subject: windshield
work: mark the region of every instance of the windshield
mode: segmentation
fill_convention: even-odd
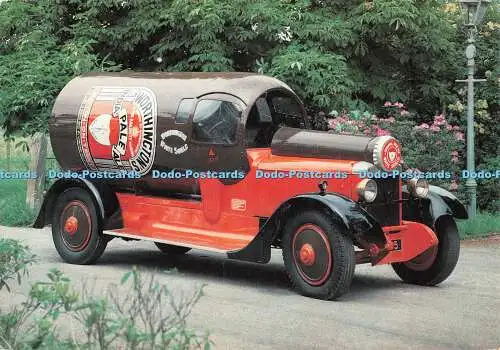
[[[269,98],[275,117],[275,123],[279,126],[283,126],[299,128],[306,128],[304,114],[301,106],[296,99],[290,96],[275,96]]]
[[[302,107],[299,101],[293,96],[286,95],[282,92],[272,92],[263,95],[257,99],[251,109],[247,119],[245,131],[245,143],[246,147],[257,148],[263,148],[270,147],[275,132],[281,127],[306,128],[306,123]]]

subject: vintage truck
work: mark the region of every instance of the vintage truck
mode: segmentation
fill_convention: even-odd
[[[336,134],[310,130],[304,107],[297,95],[283,82],[268,76],[246,73],[130,73],[94,73],[75,78],[66,85],[56,100],[49,126],[52,148],[62,170],[72,174],[59,178],[48,190],[34,226],[40,228],[50,224],[56,250],[67,263],[92,264],[102,255],[109,240],[118,237],[128,240],[151,240],[165,254],[183,254],[194,248],[226,253],[229,258],[262,263],[269,262],[272,248],[282,248],[284,264],[293,286],[303,295],[324,299],[335,299],[349,290],[356,264],[369,263],[373,265],[392,264],[395,271],[404,281],[422,285],[435,285],[446,279],[455,267],[459,256],[460,242],[454,218],[467,218],[467,211],[454,195],[417,177],[405,182],[399,176],[382,179],[361,178],[360,173],[379,170],[387,172],[401,170],[401,145],[391,136],[369,137]],[[112,174],[131,174],[135,175],[113,178]]]

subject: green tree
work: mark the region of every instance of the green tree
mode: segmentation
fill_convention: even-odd
[[[464,105],[466,97],[464,85],[454,81],[466,75],[464,51],[466,34],[461,24],[457,1],[434,0],[200,0],[0,0],[0,127],[4,128],[7,136],[15,132],[29,134],[46,129],[55,97],[71,78],[89,71],[128,69],[140,71],[252,71],[276,76],[286,82],[301,96],[312,115],[333,110],[368,110],[384,116],[384,102],[403,102],[411,113],[407,118],[418,125],[433,122],[433,117],[445,112],[447,120],[462,127],[466,124]],[[493,156],[499,153],[500,111],[498,95],[500,67],[498,57],[498,47],[500,27],[500,0],[493,0],[478,31],[477,41],[476,78],[488,77],[487,83],[478,84],[476,116],[476,162],[480,168],[487,168],[496,163]],[[480,185],[483,193],[496,194],[493,184]],[[324,117],[315,118],[312,125],[325,129]]]
[[[464,43],[466,38],[459,21],[459,12],[456,2],[440,0],[280,0],[190,0],[136,0],[130,1],[108,0],[21,0],[0,2],[0,121],[7,130],[38,130],[45,126],[55,96],[65,83],[75,75],[91,70],[111,70],[117,68],[114,62],[122,68],[143,71],[251,71],[269,74],[281,78],[295,89],[312,110],[370,107],[380,111],[385,101],[400,101],[408,105],[418,123],[432,121],[432,117],[463,97],[463,86],[454,82],[465,73]],[[479,89],[478,96],[488,101],[488,114],[494,119],[498,117],[498,61],[499,1],[494,0],[479,30],[478,45],[478,77],[489,71],[490,81]],[[478,143],[490,153],[495,149],[495,141],[490,137],[481,139]],[[457,116],[462,126],[465,120]]]
[[[72,38],[69,28],[60,25],[64,22],[64,16],[59,15],[61,8],[56,8],[56,1],[9,1],[0,3],[0,87],[0,122],[7,134],[21,130],[27,134],[46,129],[54,99],[67,82],[74,76],[88,71],[115,68],[112,64],[108,63],[96,53],[91,52],[90,42],[78,42]]]

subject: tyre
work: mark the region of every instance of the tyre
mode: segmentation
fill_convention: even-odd
[[[105,249],[108,241],[103,237],[97,210],[92,197],[84,190],[80,188],[69,188],[62,193],[57,199],[54,208],[52,220],[52,234],[55,247],[62,259],[67,262],[73,264],[92,264],[101,256]]]
[[[169,255],[181,255],[186,253],[191,250],[191,248],[179,246],[172,245],[163,243],[155,242],[155,244],[158,248],[161,251]]]
[[[458,261],[460,249],[460,240],[458,230],[455,222],[450,216],[445,216],[438,219],[435,230],[439,241],[438,245],[429,249],[410,261],[401,263],[396,263],[392,264],[394,270],[399,277],[405,282],[414,284],[430,286],[438,284],[444,281],[453,271]]]
[[[355,257],[354,248],[351,240],[327,215],[320,211],[310,210],[298,214],[287,223],[284,228],[282,244],[284,264],[288,275],[294,287],[300,294],[318,299],[331,300],[335,299],[347,292],[351,284],[355,268]]]

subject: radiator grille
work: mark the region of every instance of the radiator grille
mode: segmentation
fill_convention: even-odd
[[[362,206],[378,221],[381,226],[393,226],[400,225],[400,205],[399,201],[400,189],[399,179],[376,179],[378,190],[378,195],[374,202],[370,203],[363,203]]]

